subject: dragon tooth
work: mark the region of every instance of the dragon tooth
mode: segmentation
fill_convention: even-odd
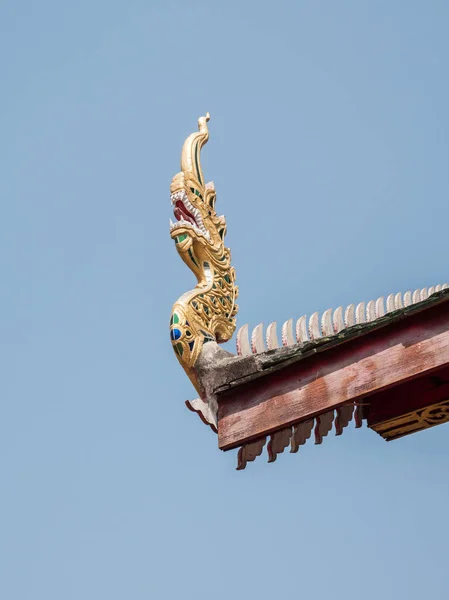
[[[253,354],[257,354],[265,351],[265,346],[263,336],[263,323],[259,323],[253,330],[251,338],[251,349]]]
[[[307,317],[308,316],[304,315],[298,319],[296,326],[296,336],[297,340],[299,343],[303,342],[308,341],[307,326]]]
[[[333,320],[333,324],[334,332],[337,333],[344,329],[345,325],[344,326],[343,312],[343,308],[344,307],[340,306],[334,311]]]
[[[419,302],[420,302],[421,298],[421,290],[415,290],[412,297],[412,303],[415,304]]]
[[[344,322],[346,327],[350,327],[354,325],[355,323],[355,308],[353,303],[346,308],[344,319]]]
[[[356,309],[355,314],[356,323],[358,324],[365,323],[365,302],[361,302],[357,305]]]
[[[412,295],[411,291],[407,291],[404,295],[404,302],[403,300],[404,307],[407,307],[411,305],[412,303]]]
[[[403,304],[402,293],[400,292],[395,295],[394,302],[395,309],[399,309],[403,308]]]
[[[293,319],[289,319],[283,324],[282,329],[282,342],[283,346],[290,346],[296,344],[293,332]]]
[[[375,310],[375,302],[372,300],[367,303],[366,310],[366,321],[369,322],[373,321],[376,317]]]
[[[266,341],[267,347],[269,350],[277,348],[279,348],[279,343],[277,338],[276,327],[276,322],[273,322],[268,325],[266,332]]]
[[[237,348],[237,354],[240,356],[244,356],[251,355],[252,353],[248,335],[248,324],[243,325],[238,331],[236,338]]]
[[[319,321],[319,314],[320,313],[316,312],[311,315],[311,316],[309,320],[309,336],[310,340],[314,340],[319,338],[321,337],[321,333]]]
[[[394,294],[390,294],[387,298],[386,305],[386,312],[389,313],[394,311],[395,309],[395,298]]]
[[[376,300],[375,307],[375,311],[376,319],[385,315],[385,310],[384,297],[381,297]]]
[[[332,319],[332,309],[328,309],[323,313],[321,321],[321,330],[323,335],[325,336],[329,336],[334,334]]]

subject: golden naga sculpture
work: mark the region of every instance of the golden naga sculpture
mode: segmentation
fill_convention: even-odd
[[[229,249],[225,247],[226,222],[224,216],[217,216],[215,209],[216,194],[213,182],[205,184],[201,167],[200,152],[209,139],[207,123],[210,119],[208,112],[205,117],[201,117],[198,121],[199,132],[191,134],[184,143],[181,158],[181,172],[174,176],[170,187],[171,201],[176,222],[170,222],[170,235],[175,241],[177,250],[183,260],[196,276],[198,283],[194,289],[183,294],[173,306],[170,323],[170,336],[176,356],[197,390],[200,392],[195,370],[195,365],[205,344],[212,341],[219,343],[228,341],[234,333],[238,308],[235,302],[238,294],[238,289],[235,284],[235,272],[230,263],[231,257]]]

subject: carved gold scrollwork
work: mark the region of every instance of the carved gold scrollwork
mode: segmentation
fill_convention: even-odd
[[[449,421],[449,400],[445,402],[435,406],[428,407],[420,413],[420,419],[426,423],[430,426],[437,425],[444,422]]]

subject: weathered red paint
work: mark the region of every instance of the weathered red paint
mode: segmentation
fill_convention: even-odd
[[[449,367],[449,303],[444,303],[407,317],[401,322],[396,322],[308,358],[219,395],[218,432],[220,449],[227,450],[347,403],[361,401],[369,396],[372,404],[374,395],[427,374]],[[376,401],[380,403],[380,395]]]

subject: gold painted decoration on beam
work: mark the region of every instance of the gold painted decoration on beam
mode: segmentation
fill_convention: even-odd
[[[175,175],[170,186],[170,197],[176,223],[170,222],[170,235],[175,242],[178,253],[197,278],[197,284],[194,289],[183,294],[173,306],[170,322],[170,336],[175,353],[179,361],[198,391],[198,384],[194,368],[204,344],[213,341],[220,343],[228,341],[235,331],[238,307],[235,302],[239,291],[235,283],[235,272],[230,263],[231,259],[230,249],[225,247],[226,222],[224,216],[217,216],[215,209],[216,195],[214,183],[205,183],[201,167],[200,152],[209,139],[209,135],[207,123],[210,117],[208,113],[198,120],[199,131],[190,135],[184,143],[181,158],[181,172]]]
[[[435,404],[380,423],[371,425],[371,428],[381,435],[385,440],[389,441],[444,423],[449,422],[449,399]]]

